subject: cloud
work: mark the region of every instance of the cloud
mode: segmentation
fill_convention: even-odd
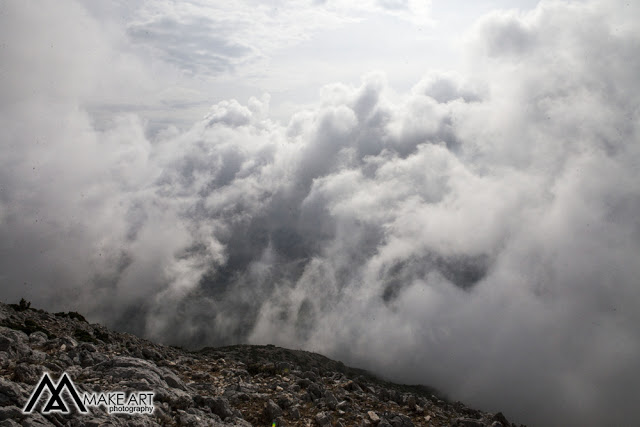
[[[223,72],[230,71],[237,64],[256,54],[250,47],[243,44],[229,39],[227,35],[233,31],[232,27],[223,20],[216,20],[200,14],[195,10],[190,13],[176,14],[162,14],[151,17],[144,21],[130,23],[128,30],[128,34],[133,41],[141,44],[145,44],[160,52],[165,59],[179,68],[194,74],[201,73],[217,74]]]
[[[517,13],[513,12],[496,12],[485,17],[483,21],[479,24],[483,33],[483,37],[489,56],[510,55],[514,56],[526,54],[535,44],[534,33],[527,28],[527,22],[519,17]]]
[[[192,1],[177,2],[173,1],[147,2],[136,10],[136,19],[128,24],[127,35],[136,45],[146,47],[158,56],[186,73],[203,77],[227,74],[241,67],[265,63],[274,54],[286,48],[310,39],[320,32],[342,27],[380,15],[388,16],[417,25],[432,25],[430,1],[369,1],[356,4],[340,0],[336,1],[300,3],[276,2],[266,5],[261,2],[247,0],[239,2],[220,4]],[[248,68],[253,73],[264,73],[259,68]]]
[[[294,114],[286,125],[269,118],[269,95],[243,102],[231,99],[214,104],[204,118],[185,131],[170,126],[151,134],[148,123],[133,113],[117,114],[100,123],[84,104],[102,96],[140,96],[136,83],[153,72],[135,52],[117,50],[122,38],[112,36],[79,6],[9,7],[0,27],[9,46],[3,50],[0,181],[0,278],[2,299],[30,298],[36,307],[83,311],[91,319],[168,343],[195,347],[240,342],[273,343],[319,351],[398,381],[430,384],[459,399],[533,425],[627,424],[635,415],[639,365],[639,311],[640,197],[638,126],[639,27],[629,21],[625,2],[542,3],[530,14],[494,13],[482,19],[469,35],[473,74],[429,73],[405,94],[395,94],[381,73],[366,74],[359,85],[333,84],[324,88],[317,104]],[[164,52],[165,60],[182,67],[210,67],[217,54],[231,67],[295,28],[257,45],[237,30],[203,39],[220,48],[202,57],[175,54],[188,40],[178,35],[181,27],[223,25],[194,5],[164,4],[163,14],[141,13],[127,35]],[[88,29],[84,39],[54,19],[46,31],[21,38],[22,28],[35,28],[57,14],[70,14]],[[261,16],[295,13],[256,8]],[[46,54],[52,41],[64,54]],[[94,52],[87,61],[72,52]],[[145,27],[155,35],[144,42]]]

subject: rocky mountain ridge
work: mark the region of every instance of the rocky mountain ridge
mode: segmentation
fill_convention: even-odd
[[[32,308],[23,300],[18,304],[0,304],[0,426],[97,426],[104,425],[127,426],[299,426],[344,427],[349,426],[398,427],[421,426],[515,427],[501,413],[493,414],[471,409],[459,402],[446,402],[428,387],[399,385],[381,380],[363,370],[354,369],[315,353],[268,346],[240,345],[191,351],[159,345],[129,334],[115,332],[96,324],[89,324],[78,312],[50,313]],[[58,412],[42,413],[43,398],[35,411],[25,415],[23,408],[46,371],[55,379],[67,372],[79,393],[116,391],[135,392],[150,390],[154,392],[154,410],[152,414],[109,414],[106,407],[94,407],[86,415],[73,410],[68,414]]]

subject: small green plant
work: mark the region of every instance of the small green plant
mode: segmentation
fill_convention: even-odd
[[[9,304],[10,307],[17,311],[24,311],[30,308],[31,302],[27,301],[23,298],[22,297],[19,303],[20,304]]]

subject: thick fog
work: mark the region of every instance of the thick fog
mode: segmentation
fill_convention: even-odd
[[[183,60],[171,22],[152,19],[130,25],[124,34],[101,22],[80,4],[5,2],[0,6],[0,299],[12,303],[24,297],[40,308],[84,312],[90,320],[166,343],[194,348],[234,343],[268,343],[315,351],[401,382],[428,384],[472,406],[504,412],[510,419],[533,425],[630,425],[637,416],[640,376],[640,33],[638,5],[622,1],[564,3],[544,1],[529,13],[493,12],[467,30],[469,74],[427,70],[409,91],[397,91],[380,71],[363,74],[360,84],[328,83],[315,103],[284,121],[270,116],[268,94],[212,104],[205,117],[186,127],[166,124],[137,94],[154,92],[155,67],[127,46],[150,32],[164,35],[153,40],[173,65]],[[190,66],[193,74],[206,64],[218,73],[240,66],[255,46],[228,39],[223,32],[202,42],[220,52]],[[107,98],[108,109],[95,107]]]

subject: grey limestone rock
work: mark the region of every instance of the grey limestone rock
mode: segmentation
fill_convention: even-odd
[[[283,413],[282,409],[272,400],[270,398],[267,402],[265,410],[265,417],[267,421],[274,420],[282,415]]]
[[[33,385],[37,383],[40,379],[42,375],[43,371],[43,367],[39,365],[35,365],[24,363],[20,363],[15,367],[12,379],[17,382],[29,384]]]
[[[43,332],[41,331],[37,331],[32,333],[29,335],[29,341],[30,345],[35,346],[40,346],[46,343],[48,339],[47,335]]]
[[[129,334],[113,332],[97,325],[90,325],[72,316],[61,314],[53,315],[34,309],[16,310],[0,302],[0,426],[112,426],[145,427],[165,425],[184,426],[245,427],[269,425],[275,421],[277,426],[300,426],[341,427],[363,425],[374,427],[410,427],[416,425],[453,425],[472,427],[511,427],[504,415],[472,410],[459,403],[449,404],[429,393],[382,381],[363,371],[353,369],[318,354],[276,347],[239,345],[191,352],[178,348],[161,346]],[[105,407],[92,407],[89,414],[32,413],[23,415],[21,411],[44,371],[50,373],[54,382],[66,371],[80,393],[103,391],[138,392],[153,392],[154,413],[142,415],[109,414]],[[38,330],[27,335],[23,330]]]
[[[14,382],[4,378],[0,376],[0,406],[21,405],[26,397],[26,393],[19,385]]]
[[[315,421],[316,421],[318,425],[322,427],[331,426],[331,415],[326,412],[320,412],[315,415]]]

